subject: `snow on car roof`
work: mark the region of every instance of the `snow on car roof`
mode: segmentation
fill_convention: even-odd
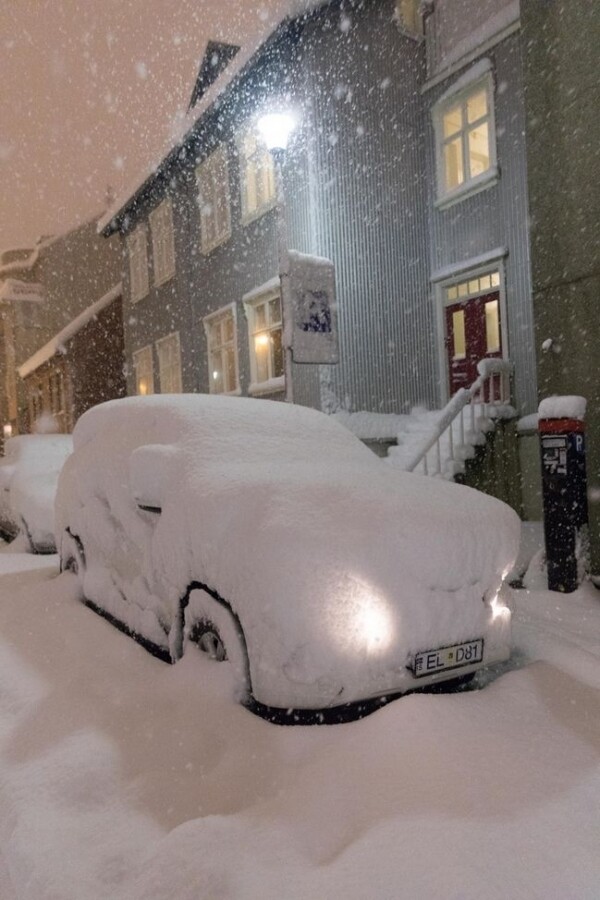
[[[102,404],[86,412],[77,423],[74,432],[75,449],[96,438],[108,425],[121,427],[132,435],[139,429],[139,439],[132,439],[135,445],[152,444],[201,443],[203,463],[234,461],[248,462],[275,458],[302,461],[314,453],[337,460],[341,457],[365,463],[377,462],[365,447],[341,425],[315,410],[297,405],[291,406],[282,402],[200,394],[156,395],[126,398]]]

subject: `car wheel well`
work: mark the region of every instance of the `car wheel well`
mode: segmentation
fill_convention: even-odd
[[[245,634],[239,617],[228,601],[212,588],[200,581],[193,581],[188,586],[180,604],[179,628],[180,632],[178,657],[183,653],[184,632],[187,631],[187,639],[190,641],[209,632],[216,634],[223,645],[225,656],[237,670],[243,702],[247,704],[252,699],[252,685],[248,649]],[[192,596],[195,591],[207,596],[202,599],[199,612],[194,602],[190,603]]]

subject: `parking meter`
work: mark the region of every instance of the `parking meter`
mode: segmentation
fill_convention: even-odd
[[[571,592],[578,588],[581,550],[585,527],[588,522],[585,450],[585,399],[572,397],[555,397],[541,402],[539,410],[539,430],[541,450],[544,523],[548,584],[550,591]]]

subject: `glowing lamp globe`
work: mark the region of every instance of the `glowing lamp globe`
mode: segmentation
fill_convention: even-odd
[[[293,117],[288,113],[270,113],[262,116],[257,123],[259,131],[267,147],[270,151],[277,150],[286,150],[290,136],[295,124]]]

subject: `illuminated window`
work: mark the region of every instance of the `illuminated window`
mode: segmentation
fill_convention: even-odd
[[[494,272],[477,278],[472,278],[467,281],[448,286],[445,290],[446,300],[448,302],[454,301],[458,298],[462,299],[474,296],[478,296],[492,289],[499,287],[500,281],[500,277],[498,272]]]
[[[446,99],[442,99],[434,109],[438,166],[438,186],[440,198],[450,195],[459,194],[495,176],[495,142],[492,103],[492,77],[488,75],[471,86]]]
[[[275,289],[245,304],[248,317],[252,378],[249,393],[257,393],[284,389],[284,354],[282,340],[282,315],[279,289]]]
[[[175,273],[175,258],[172,204],[168,199],[162,202],[159,206],[150,213],[150,221],[152,237],[154,281],[157,286],[169,280]]]
[[[148,346],[132,354],[136,381],[136,393],[139,395],[148,395],[154,393],[153,356],[152,346]]]
[[[196,170],[196,175],[199,192],[198,199],[201,222],[201,250],[206,254],[231,236],[230,204],[228,166],[225,146],[221,146],[206,159]]]
[[[397,0],[397,19],[402,30],[413,37],[421,37],[423,34],[423,23],[420,0]]]
[[[500,334],[499,315],[498,300],[485,302],[486,345],[488,353],[497,352],[500,350]]]
[[[276,199],[275,173],[272,155],[265,145],[260,139],[254,129],[248,129],[242,135],[239,141],[240,174],[242,197],[242,219],[249,220],[256,217],[272,207]]]
[[[236,320],[235,307],[231,306],[208,317],[204,321],[208,347],[209,384],[211,393],[233,393],[239,390],[239,386],[236,335]]]
[[[156,342],[156,346],[159,365],[159,375],[160,389],[161,393],[181,393],[182,389],[181,364],[180,339],[178,332],[174,332]]]
[[[465,314],[463,310],[453,311],[452,318],[453,348],[453,359],[464,359],[466,355],[465,318]]]
[[[145,225],[140,225],[127,239],[130,279],[130,291],[132,303],[140,300],[148,294],[149,286],[147,244],[147,231]]]

